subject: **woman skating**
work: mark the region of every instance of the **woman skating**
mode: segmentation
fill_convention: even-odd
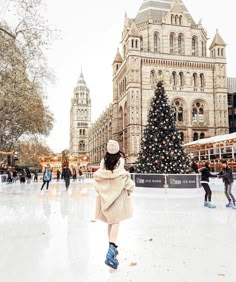
[[[96,201],[96,219],[100,219],[108,224],[108,230],[109,248],[106,256],[105,263],[109,266],[115,269],[118,267],[119,263],[117,257],[118,253],[117,248],[117,240],[120,221],[124,220],[132,216],[132,207],[130,194],[134,188],[134,182],[131,180],[130,175],[124,168],[124,160],[123,155],[120,151],[118,142],[110,139],[107,144],[107,152],[104,158],[101,162],[100,167],[94,174],[95,186],[97,193],[98,193]]]
[[[212,192],[209,185],[209,179],[210,177],[215,178],[218,176],[210,173],[210,163],[208,162],[206,162],[204,167],[198,170],[201,174],[201,180],[200,182],[205,191],[204,206],[210,208],[216,208],[216,206],[211,202]]]

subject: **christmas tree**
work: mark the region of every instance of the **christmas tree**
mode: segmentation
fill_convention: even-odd
[[[163,82],[161,80],[157,85],[154,96],[152,100],[146,128],[145,128],[143,137],[141,141],[141,149],[138,156],[137,165],[137,173],[169,173],[178,174],[190,172],[190,160],[188,156],[184,151],[183,147],[183,143],[179,133],[176,127],[175,115],[170,106],[163,86]]]

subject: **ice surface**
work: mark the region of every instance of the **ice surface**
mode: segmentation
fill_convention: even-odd
[[[52,183],[47,191],[39,192],[41,183],[21,184],[3,184],[0,188],[0,281],[7,282],[109,282],[216,282],[220,281],[235,282],[236,248],[236,210],[225,208],[226,200],[221,182],[214,181],[212,185],[213,191],[213,201],[217,205],[216,209],[203,208],[203,190],[168,190],[137,188],[133,194],[134,210],[134,217],[121,223],[119,238],[119,258],[120,264],[118,270],[113,270],[104,264],[104,259],[108,248],[106,224],[98,221],[94,222],[95,191],[92,183],[72,183],[68,192],[65,191],[64,183]],[[232,191],[236,194],[235,187]]]

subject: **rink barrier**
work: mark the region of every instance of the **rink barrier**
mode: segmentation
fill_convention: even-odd
[[[134,181],[136,185],[136,187],[153,188],[157,188],[164,189],[166,188],[171,189],[195,189],[200,188],[200,174],[131,174],[131,176]]]

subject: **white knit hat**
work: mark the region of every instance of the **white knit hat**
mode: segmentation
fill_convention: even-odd
[[[120,149],[119,147],[119,143],[117,141],[113,140],[109,140],[107,144],[107,152],[110,154],[116,154],[118,153]]]

